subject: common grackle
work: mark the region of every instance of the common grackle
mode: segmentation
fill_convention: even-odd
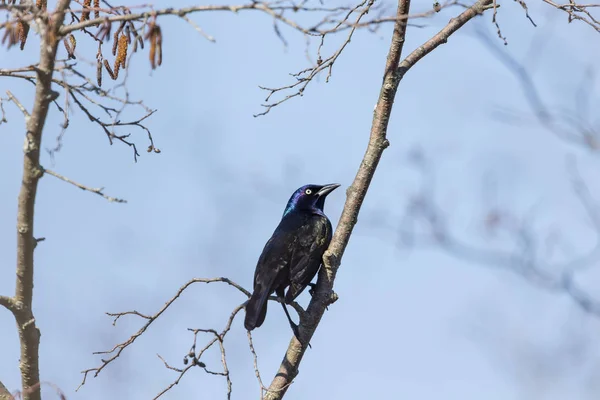
[[[298,326],[292,321],[285,304],[290,304],[310,283],[312,279],[317,273],[321,264],[323,254],[329,245],[332,237],[332,227],[330,222],[323,211],[326,196],[339,186],[339,184],[307,185],[301,187],[294,192],[288,202],[281,221],[264,248],[257,264],[254,277],[254,289],[251,297],[246,305],[245,328],[249,331],[262,325],[266,317],[268,297],[275,292],[284,309],[286,315],[295,335],[299,339]]]

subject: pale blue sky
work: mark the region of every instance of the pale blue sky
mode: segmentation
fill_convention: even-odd
[[[129,204],[113,204],[48,176],[41,180],[37,204],[35,235],[47,238],[36,250],[35,313],[41,333],[41,377],[65,391],[69,399],[151,399],[177,376],[164,368],[156,353],[179,367],[193,340],[186,328],[222,328],[233,307],[245,299],[233,289],[215,284],[194,286],[121,357],[75,394],[83,370],[99,365],[92,352],[108,349],[137,330],[142,321],[126,317],[114,328],[104,312],[132,310],[153,314],[183,283],[194,277],[226,276],[250,289],[256,260],[278,221],[289,196],[301,184],[339,182],[344,186],[327,198],[326,212],[335,225],[345,200],[344,190],[351,182],[364,152],[388,48],[391,25],[375,33],[359,32],[335,65],[331,82],[315,81],[303,95],[256,119],[264,94],[257,85],[274,86],[290,82],[288,74],[306,67],[303,38],[286,28],[287,51],[274,34],[270,19],[262,15],[219,13],[192,17],[218,41],[210,44],[178,18],[163,18],[164,65],[151,73],[145,52],[133,60],[130,90],[159,111],[148,121],[161,155],[146,154],[143,131],[131,130],[143,154],[136,165],[125,145],[108,145],[105,135],[77,111],[53,166],[45,153],[42,164],[89,186],[104,186],[108,195],[126,198]],[[533,124],[512,126],[491,117],[498,105],[529,114],[529,108],[515,79],[482,44],[475,34],[475,24],[495,35],[490,13],[463,29],[409,72],[400,86],[389,130],[390,148],[385,152],[345,255],[335,288],[341,299],[326,312],[286,399],[362,399],[366,398],[455,399],[587,399],[595,384],[598,321],[581,313],[566,297],[538,290],[514,274],[459,260],[431,247],[397,248],[397,234],[374,222],[373,215],[386,215],[388,225],[399,227],[407,204],[423,182],[406,157],[418,145],[434,168],[436,201],[448,214],[448,223],[459,236],[482,246],[508,246],[510,241],[489,243],[481,236],[480,222],[491,201],[482,195],[482,177],[489,172],[498,180],[496,203],[522,216],[535,207],[538,232],[559,231],[573,257],[594,245],[594,235],[584,210],[570,189],[564,156],[575,155],[593,194],[600,199],[597,156],[565,143]],[[597,33],[579,22],[567,25],[565,16],[545,6],[530,3],[530,12],[539,27],[533,29],[517,4],[507,2],[498,13],[509,51],[519,60],[529,53],[532,35],[548,36],[549,44],[536,62],[535,79],[551,106],[573,107],[576,87],[585,68],[596,59],[600,48]],[[6,105],[10,123],[0,127],[0,183],[3,188],[0,198],[0,294],[11,294],[14,289],[16,199],[20,182],[23,134],[22,116],[11,103]],[[272,305],[264,325],[253,333],[262,377],[268,385],[282,358],[291,334],[280,307]],[[233,383],[233,399],[259,398],[241,313],[225,341]],[[11,390],[19,388],[18,341],[11,314],[0,310],[0,378]],[[225,398],[225,380],[192,370],[165,398]],[[428,28],[408,28],[405,55],[440,29],[457,10],[452,8],[426,21]],[[2,50],[2,68],[30,63],[38,50],[33,36],[25,52]],[[10,89],[30,107],[32,88],[3,78],[0,92]],[[53,111],[44,131],[44,146],[51,148],[59,131],[60,115]],[[593,291],[600,283],[593,267],[581,281]],[[204,360],[213,371],[221,369],[217,352]],[[431,2],[414,2],[414,11],[427,9]],[[193,3],[169,2],[170,7]]]

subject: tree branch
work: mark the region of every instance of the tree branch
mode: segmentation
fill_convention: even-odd
[[[3,306],[14,314],[16,311],[16,305],[14,299],[10,297],[6,296],[0,296],[0,306]]]
[[[13,400],[14,398],[12,395],[0,380],[0,400]]]
[[[246,306],[246,300],[233,310],[224,329],[219,333],[214,329],[187,329],[194,332],[194,341],[191,348],[184,358],[184,367],[180,368],[172,367],[159,355],[158,356],[164,363],[166,368],[179,373],[178,377],[158,394],[154,399],[159,398],[174,387],[192,367],[197,366],[204,368],[207,373],[226,377],[228,389],[227,396],[231,397],[232,385],[226,360],[225,349],[223,341],[226,334],[230,331],[233,321],[238,313]],[[190,286],[195,283],[212,283],[219,282],[228,284],[248,298],[252,296],[250,292],[240,285],[225,277],[216,278],[193,278],[180,287],[178,291],[153,315],[145,314],[135,310],[112,313],[105,313],[113,319],[113,327],[124,316],[135,316],[142,319],[144,323],[137,332],[131,335],[127,340],[115,345],[111,349],[93,353],[97,355],[105,355],[99,366],[82,371],[83,379],[77,390],[86,383],[89,374],[96,378],[103,369],[118,358],[126,348],[133,344],[140,336],[146,332],[149,328],[183,293]],[[220,349],[223,367],[223,372],[214,372],[206,369],[206,365],[200,361],[203,354],[218,341]],[[213,333],[215,337],[211,340],[196,354],[196,346],[197,336],[199,332]],[[289,304],[296,310],[302,319],[305,312],[296,301]],[[268,300],[279,301],[278,297],[270,296]],[[188,365],[189,360],[193,362]]]
[[[168,15],[172,15],[182,17],[192,13],[212,11],[223,11],[236,13],[240,11],[251,10],[257,10],[265,13],[285,24],[304,33],[307,31],[292,20],[285,18],[280,11],[286,10],[327,11],[331,11],[328,9],[310,9],[293,5],[289,6],[278,5],[278,6],[263,2],[251,2],[251,3],[236,5],[211,5],[195,6],[177,9],[171,7],[154,11],[148,11],[140,13],[130,13],[92,19],[62,27],[60,31],[61,38],[69,33],[93,26],[99,26],[105,22],[113,22],[132,21],[148,19],[155,16]]]
[[[398,67],[398,73],[400,81],[403,78],[405,73],[424,57],[441,45],[447,43],[448,38],[470,20],[476,16],[493,7],[493,0],[479,0],[472,6],[455,18],[451,19],[448,25],[426,42],[411,53],[402,61]]]
[[[101,360],[100,366],[81,371],[84,375],[82,381],[77,390],[85,384],[88,374],[92,373],[95,378],[109,364],[117,359],[126,348],[134,343],[150,326],[157,319],[179,298],[188,287],[195,283],[206,283],[206,284],[218,282],[225,283],[235,288],[247,297],[251,295],[245,288],[227,278],[221,277],[217,278],[196,278],[192,279],[179,288],[175,295],[170,298],[159,311],[152,315],[143,314],[135,310],[115,313],[107,313],[107,315],[113,317],[113,325],[115,325],[120,318],[129,315],[134,315],[146,321],[139,330],[123,342],[116,345],[110,350],[95,352],[94,354],[104,355],[108,357]],[[208,331],[199,329],[194,331],[194,343],[188,355],[193,358],[194,363],[187,367],[182,369],[172,368],[165,362],[168,369],[174,370],[180,373],[179,377],[170,385],[158,394],[155,398],[158,398],[175,386],[187,371],[193,366],[203,364],[198,362],[204,352],[216,342],[220,340],[221,351],[223,359],[224,373],[230,387],[229,373],[224,360],[224,348],[222,342],[223,338],[230,329],[234,319],[238,312],[245,306],[245,302],[234,309],[225,327],[219,335],[213,330],[208,330],[215,333],[216,337],[211,341],[197,354],[195,354],[196,344],[196,337],[199,331]],[[229,387],[229,394],[232,392]]]
[[[39,17],[36,22],[41,31],[40,63],[37,69],[36,92],[32,112],[26,123],[26,131],[22,183],[18,200],[17,231],[17,248],[16,287],[14,300],[19,307],[18,312],[13,312],[18,328],[20,343],[20,367],[22,383],[23,400],[40,400],[38,353],[39,349],[40,332],[36,326],[32,309],[33,303],[34,269],[34,251],[36,244],[34,236],[34,216],[37,187],[41,172],[39,164],[40,149],[42,134],[50,103],[53,99],[52,80],[58,43],[58,32],[64,21],[65,12],[71,0],[59,0],[52,17],[47,23]]]
[[[113,197],[107,195],[103,192],[104,188],[93,188],[83,185],[72,180],[51,170],[45,169],[41,167],[43,172],[53,176],[63,181],[71,184],[85,191],[90,191],[88,192],[94,193],[104,198],[110,202],[127,203],[127,200],[122,199]]]
[[[7,90],[6,92],[9,100],[13,102],[19,109],[23,114],[26,120],[30,117],[29,113],[19,100],[14,96],[10,90]]]
[[[406,21],[398,19],[395,24],[391,44],[386,63],[383,82],[378,101],[375,109],[371,131],[371,135],[366,153],[353,183],[347,191],[347,199],[338,225],[336,229],[331,243],[323,258],[324,264],[320,271],[317,284],[317,290],[308,307],[306,317],[300,320],[300,334],[303,343],[309,343],[325,310],[326,306],[330,304],[330,298],[336,273],[353,228],[357,220],[357,216],[380,158],[384,150],[389,144],[386,138],[387,127],[395,95],[399,82],[397,78],[396,69],[401,55],[406,33]],[[291,341],[282,363],[266,394],[266,398],[270,400],[277,400],[283,398],[289,386],[297,374],[299,365],[306,349],[294,335]],[[399,0],[397,15],[407,15],[410,7],[410,0]]]
[[[196,366],[200,367],[207,373],[213,375],[221,376],[225,377],[227,385],[227,399],[230,400],[232,392],[232,383],[226,357],[226,353],[224,343],[225,336],[230,330],[236,315],[245,307],[246,301],[236,307],[231,314],[224,329],[219,333],[214,329],[194,329],[188,328],[188,331],[193,332],[194,336],[193,343],[188,353],[184,358],[184,365],[188,365],[184,368],[179,368],[169,365],[160,355],[156,354],[163,362],[166,368],[179,373],[176,379],[152,399],[155,400],[162,396],[180,382],[184,375],[192,368]],[[205,363],[201,361],[202,356],[207,350],[213,346],[218,341],[223,372],[216,372],[208,369]],[[213,339],[211,340],[196,354],[198,333],[209,333],[213,335]],[[239,290],[243,292],[246,290],[238,286]],[[229,280],[228,283],[233,284]]]
[[[600,32],[600,21],[591,14],[592,13],[586,9],[591,8],[598,7],[598,4],[578,4],[572,0],[567,4],[560,5],[553,1],[549,0],[542,0],[542,1],[559,10],[566,12],[568,15],[568,21],[569,23],[575,20],[579,20],[589,25],[598,32]]]
[[[481,13],[491,5],[494,0],[479,0],[456,18],[452,19],[449,24],[431,39],[411,53],[403,62],[398,65],[405,39],[406,22],[398,18],[396,22],[384,73],[384,78],[374,115],[368,146],[354,181],[347,191],[347,199],[339,222],[330,245],[323,258],[324,264],[319,273],[317,290],[310,303],[305,316],[300,322],[300,335],[303,343],[308,343],[313,335],[323,315],[327,305],[334,301],[333,288],[335,277],[369,186],[383,152],[389,145],[386,135],[395,95],[399,84],[404,75],[414,64],[441,44],[446,42],[449,36],[471,19]],[[269,388],[265,398],[269,400],[277,400],[282,399],[292,381],[298,373],[298,369],[306,348],[293,336],[286,353],[278,371]],[[410,0],[399,0],[397,15],[408,15]]]

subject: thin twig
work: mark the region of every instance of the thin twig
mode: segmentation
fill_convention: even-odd
[[[227,365],[226,354],[224,343],[225,336],[230,330],[233,322],[236,316],[245,306],[245,302],[235,308],[230,315],[224,329],[219,333],[214,329],[194,329],[188,328],[188,330],[194,334],[193,343],[188,353],[184,358],[184,364],[190,364],[183,368],[178,368],[170,366],[163,358],[159,356],[164,363],[166,368],[178,372],[179,374],[176,379],[155,396],[153,400],[156,400],[170,390],[179,383],[185,374],[194,366],[198,366],[203,369],[206,373],[213,375],[222,376],[226,378],[227,388],[227,400],[231,399],[232,389],[232,383],[230,377],[230,373]],[[202,355],[218,341],[221,357],[221,361],[223,368],[223,372],[213,371],[208,369],[205,363],[201,361]],[[199,333],[209,333],[214,337],[196,355],[197,338]]]
[[[249,344],[249,348],[253,356],[253,363],[254,367],[255,375],[258,381],[260,388],[260,399],[263,400],[265,392],[267,389],[264,385],[261,378],[258,366],[258,358],[255,350],[253,345],[252,336],[250,331],[247,331],[248,342]]]
[[[101,354],[111,355],[106,359],[102,359],[100,366],[82,371],[84,375],[82,381],[77,390],[86,383],[87,374],[92,373],[95,378],[108,365],[119,357],[123,351],[137,340],[150,326],[158,318],[174,303],[189,286],[195,283],[213,283],[218,282],[225,283],[235,288],[249,298],[250,293],[241,286],[227,278],[221,277],[219,278],[196,278],[192,279],[179,288],[175,295],[169,299],[161,309],[151,316],[142,314],[136,311],[129,311],[114,313],[107,313],[107,315],[113,317],[113,325],[115,325],[120,318],[127,315],[134,315],[142,318],[146,320],[144,324],[136,333],[132,335],[125,341],[116,345],[110,350],[95,352],[94,354],[103,355]],[[235,315],[246,303],[237,307],[235,313],[232,314],[223,334],[229,331],[232,322]]]
[[[123,203],[127,203],[126,200],[109,196],[103,193],[104,188],[93,188],[83,185],[72,180],[66,177],[51,170],[43,168],[43,172],[44,172],[61,180],[77,187],[85,191],[90,191],[88,192],[94,193],[104,198],[110,202]]]
[[[15,103],[15,104],[23,114],[25,116],[26,120],[29,119],[30,115],[28,111],[26,109],[21,103],[12,93],[9,89],[6,91],[9,100]]]
[[[600,5],[596,5],[588,4],[580,5],[572,3],[568,4],[558,4],[551,0],[541,0],[544,2],[554,7],[559,10],[563,11],[567,13],[569,17],[569,22],[574,19],[581,21],[585,23],[590,26],[598,32],[600,32],[600,21],[592,15],[590,11],[587,10],[587,8],[597,7]]]
[[[260,88],[268,92],[265,102],[262,106],[264,111],[253,115],[256,117],[263,116],[268,113],[275,107],[297,96],[302,96],[306,88],[313,80],[318,75],[325,70],[329,71],[327,72],[326,83],[331,76],[333,66],[336,61],[350,42],[362,18],[367,14],[374,4],[375,0],[365,0],[360,3],[348,11],[346,15],[333,29],[320,33],[321,38],[319,46],[317,50],[317,57],[316,65],[291,75],[296,79],[295,83],[289,85],[276,88],[271,88],[260,86]],[[362,7],[363,7],[354,22],[346,39],[336,51],[329,57],[323,60],[321,56],[321,50],[324,44],[326,35],[339,29],[349,17]],[[285,96],[280,100],[269,102],[271,97],[279,92],[285,91],[293,88],[295,91]]]
[[[186,15],[182,15],[181,18],[185,20],[187,22],[197,31],[206,39],[211,42],[215,43],[216,41],[214,37],[208,34],[198,25],[188,17]]]

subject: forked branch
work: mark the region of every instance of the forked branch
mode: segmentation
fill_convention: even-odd
[[[431,39],[411,53],[405,60],[399,63],[406,33],[406,21],[396,21],[384,73],[383,83],[374,113],[369,143],[367,149],[352,185],[347,189],[347,199],[331,243],[323,258],[324,265],[319,274],[316,293],[309,304],[305,318],[300,322],[300,334],[304,343],[309,343],[331,299],[335,277],[371,181],[383,152],[389,145],[387,130],[394,100],[399,83],[409,69],[438,46],[446,42],[450,36],[471,19],[482,13],[492,5],[493,0],[480,0],[453,19],[450,23]],[[278,371],[269,388],[266,398],[270,400],[278,400],[284,397],[287,389],[297,374],[303,356],[306,349],[297,338],[293,337]],[[410,0],[399,0],[397,15],[409,15]]]
[[[154,398],[160,397],[177,385],[190,369],[197,366],[203,369],[207,373],[225,377],[228,389],[227,393],[228,399],[231,395],[232,385],[228,369],[224,342],[224,338],[229,331],[236,316],[246,305],[245,301],[234,308],[229,317],[224,328],[219,332],[215,329],[198,328],[189,330],[194,334],[193,343],[190,349],[184,357],[184,365],[180,367],[175,367],[170,364],[159,355],[166,368],[178,373],[177,378]],[[83,379],[77,390],[86,383],[89,374],[96,378],[102,370],[118,358],[124,350],[134,343],[141,335],[145,333],[152,324],[194,283],[225,283],[234,288],[248,298],[252,295],[248,290],[227,278],[221,277],[217,278],[195,278],[185,283],[155,314],[145,314],[135,310],[106,314],[113,318],[113,326],[122,318],[128,316],[135,316],[145,321],[139,330],[124,341],[105,351],[95,352],[94,354],[107,356],[102,359],[99,366],[82,371]],[[218,342],[223,370],[218,372],[209,369],[201,359],[203,354]],[[201,350],[197,350],[197,341],[199,333],[209,333],[212,337]],[[306,312],[294,301],[291,306],[297,311],[301,318]],[[270,296],[269,300],[278,301],[278,297]]]
[[[34,234],[34,224],[35,204],[38,182],[41,176],[39,163],[42,134],[52,96],[52,76],[55,66],[56,54],[59,41],[57,40],[58,30],[62,25],[70,0],[59,0],[52,16],[48,21],[38,19],[36,23],[42,32],[39,61],[39,65],[36,71],[36,86],[34,103],[29,116],[26,120],[26,127],[22,182],[18,200],[17,221],[17,250],[16,287],[14,299],[20,309],[13,313],[16,320],[20,343],[20,360],[22,387],[23,400],[40,400],[39,349],[40,333],[36,325],[33,313],[33,302],[34,250],[37,244]]]

